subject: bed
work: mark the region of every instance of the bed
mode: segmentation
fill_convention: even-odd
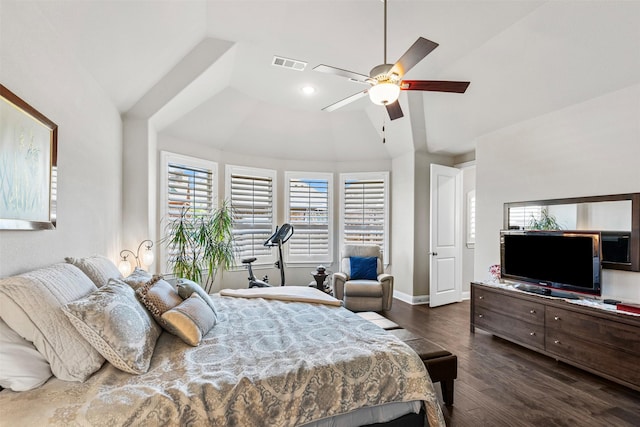
[[[159,334],[146,372],[139,375],[127,373],[106,362],[83,382],[65,381],[54,377],[35,389],[19,392],[4,390],[0,392],[0,420],[12,426],[65,425],[155,425],[302,426],[348,426],[390,421],[408,413],[421,411],[429,426],[444,426],[443,416],[432,384],[421,360],[409,347],[377,326],[341,307],[316,303],[259,298],[245,298],[211,295],[217,310],[217,322],[197,346],[191,346],[166,331]]]

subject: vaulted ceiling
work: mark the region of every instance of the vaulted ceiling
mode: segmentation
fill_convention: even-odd
[[[383,107],[375,106],[365,97],[341,109],[329,113],[320,109],[364,89],[363,85],[312,70],[321,63],[365,74],[383,61],[383,3],[379,0],[325,1],[59,1],[38,1],[38,9],[65,47],[98,82],[122,114],[158,115],[157,128],[163,134],[226,151],[292,159],[317,158],[330,161],[350,159],[389,158],[411,149],[454,155],[473,151],[476,138],[491,131],[617,90],[640,82],[640,1],[418,1],[388,0],[388,62],[395,62],[420,35],[440,45],[405,76],[410,79],[471,81],[466,93],[403,92],[399,98],[406,117],[390,122]],[[272,66],[274,54],[308,63],[304,72]],[[301,93],[302,86],[311,85],[317,90],[312,96]],[[386,144],[382,144],[382,124],[387,126]]]

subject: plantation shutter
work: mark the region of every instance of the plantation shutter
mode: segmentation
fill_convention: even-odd
[[[217,199],[217,163],[201,159],[168,152],[161,151],[161,183],[160,187],[161,200],[160,209],[162,233],[162,238],[168,238],[168,225],[175,219],[179,218],[183,209],[189,217],[206,215],[216,207]],[[170,265],[171,260],[175,260],[177,250],[164,244],[159,247],[160,253],[161,265]]]
[[[271,256],[271,249],[263,245],[273,232],[274,213],[273,206],[273,178],[266,176],[255,176],[232,172],[230,178],[230,197],[234,218],[233,232],[235,241],[235,248],[239,258],[267,256]]]
[[[542,206],[523,206],[519,207],[513,207],[509,208],[509,229],[530,229],[529,225],[532,218],[539,219],[541,218]]]
[[[475,190],[471,190],[467,195],[467,247],[474,247],[475,243],[476,235],[476,201]]]
[[[356,179],[347,178],[343,182],[343,244],[378,245],[385,252],[386,234],[386,183],[384,178]]]
[[[294,234],[287,243],[288,247],[286,249],[287,261],[298,262],[331,262],[331,256],[330,221],[331,217],[330,206],[330,179],[308,179],[289,177],[287,181],[288,189],[288,211],[287,215],[288,221],[294,228]]]
[[[183,209],[188,210],[192,216],[206,216],[213,208],[213,173],[211,170],[192,167],[182,164],[169,162],[167,174],[167,198],[166,215],[170,219],[179,217]]]

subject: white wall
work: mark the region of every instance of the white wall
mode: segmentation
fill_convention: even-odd
[[[119,114],[103,91],[86,71],[80,68],[33,2],[2,2],[0,14],[0,35],[1,81],[5,86],[58,125],[58,184],[57,229],[49,231],[0,231],[0,278],[63,260],[65,256],[84,256],[102,253],[117,262],[121,221],[121,198],[122,126]]]
[[[414,242],[415,238],[413,225],[415,216],[414,199],[415,173],[415,166],[414,153],[410,152],[392,160],[392,166],[393,172],[391,190],[391,240],[391,272],[394,276],[394,292],[410,296],[414,295]]]
[[[486,279],[486,272],[489,265],[499,263],[499,231],[502,225],[502,211],[504,202],[640,192],[640,84],[488,134],[477,141],[477,237],[475,263],[475,279]],[[640,302],[640,273],[611,270],[603,270],[603,296]]]
[[[476,171],[475,162],[474,164],[462,168],[463,189],[462,193],[463,201],[463,224],[462,271],[462,294],[463,298],[470,298],[470,282],[474,280],[474,268],[475,248],[467,246],[468,218],[468,207],[467,194],[476,188]]]

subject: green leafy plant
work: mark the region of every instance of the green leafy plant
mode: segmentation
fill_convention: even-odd
[[[537,218],[532,215],[529,224],[529,228],[535,230],[558,230],[562,229],[561,225],[557,221],[554,215],[550,214],[547,208],[542,208],[540,218]]]
[[[177,277],[185,278],[201,284],[206,291],[210,292],[218,271],[231,269],[235,263],[235,254],[233,246],[233,219],[232,210],[229,202],[225,200],[216,208],[208,212],[195,212],[187,207],[183,208],[179,216],[168,222],[163,240],[169,252],[168,263],[172,273]],[[206,272],[206,281],[203,285],[203,276]]]

